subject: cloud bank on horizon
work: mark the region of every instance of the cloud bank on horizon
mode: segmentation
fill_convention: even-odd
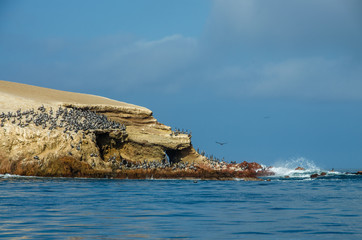
[[[97,36],[83,40],[75,40],[70,37],[51,37],[37,38],[36,36],[24,38],[20,36],[1,40],[1,51],[10,58],[0,60],[6,74],[0,77],[6,80],[22,81],[26,78],[35,78],[31,81],[43,83],[55,78],[62,85],[72,89],[92,90],[101,87],[110,92],[147,91],[151,90],[164,95],[179,93],[190,87],[222,97],[245,98],[284,98],[338,100],[362,100],[362,94],[362,17],[362,2],[353,0],[289,1],[285,0],[271,1],[231,0],[227,1],[215,0],[206,23],[198,36],[188,36],[183,33],[173,33],[161,38],[151,40],[126,33]]]

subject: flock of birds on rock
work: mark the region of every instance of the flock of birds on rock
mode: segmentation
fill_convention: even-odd
[[[202,150],[201,152],[199,149],[199,148],[196,149],[197,153],[205,157],[209,160],[210,166],[215,169],[223,168],[224,166],[226,167],[229,163],[225,161],[225,159],[224,158],[220,159],[211,154],[211,155],[206,154],[206,152]],[[231,161],[230,164],[236,164],[236,162],[235,161]]]
[[[209,158],[211,167],[215,169],[222,168],[225,166],[226,168],[227,164],[225,161],[221,161],[211,160]]]
[[[196,166],[192,163],[179,162],[177,163],[171,163],[165,160],[161,162],[157,161],[152,161],[136,162],[131,162],[124,159],[119,163],[119,168],[124,169],[133,169],[131,170],[140,169],[148,170],[159,169],[165,169],[180,170],[197,170]],[[116,161],[113,162],[116,163]]]
[[[36,126],[51,131],[55,129],[61,129],[64,133],[79,132],[83,132],[83,138],[91,130],[120,130],[125,131],[126,129],[125,125],[120,123],[109,120],[106,116],[87,109],[59,107],[57,110],[50,107],[48,109],[42,105],[35,110],[33,109],[23,111],[20,109],[15,112],[0,112],[0,127],[5,127],[5,124],[9,123],[24,128],[30,125]],[[171,163],[166,160],[161,162],[157,161],[132,162],[124,159],[117,161],[115,155],[107,160],[120,169],[163,169],[170,168],[173,170],[196,170],[196,168],[193,164],[178,162],[180,163]],[[183,130],[175,129],[174,135],[183,134],[187,134],[191,135],[191,132]],[[80,151],[81,141],[74,146],[71,142],[71,148]],[[91,153],[90,157],[98,157],[96,153]],[[39,161],[39,156],[35,155],[34,159]],[[68,155],[73,155],[71,151]],[[73,140],[72,134],[70,137]]]
[[[23,111],[20,109],[15,112],[0,113],[0,127],[4,127],[7,122],[23,128],[27,127],[32,124],[39,127],[52,131],[54,129],[61,129],[64,133],[71,132],[83,132],[83,137],[91,130],[120,130],[125,131],[126,129],[125,125],[120,123],[109,120],[106,116],[89,110],[77,108],[62,108],[61,106],[56,110],[50,107],[47,109],[42,105],[35,110],[33,109]],[[131,162],[123,159],[120,162],[116,161],[116,157],[111,157],[107,160],[113,164],[119,165],[118,168],[129,169],[161,169],[170,168],[173,170],[181,169],[179,170],[197,170],[194,164],[184,163],[185,162],[171,163],[167,161],[146,161],[139,163]],[[220,160],[211,155],[212,156],[207,156],[213,166],[227,165],[224,159]],[[175,128],[171,135],[177,136],[180,134],[187,134],[191,138],[191,131],[187,130],[182,130]],[[80,144],[72,147],[80,151]],[[205,152],[203,150],[201,153],[197,150],[199,154],[205,156]],[[91,157],[97,157],[97,154],[91,154]],[[34,159],[39,159],[39,157],[35,155]],[[70,151],[68,155],[72,155]]]
[[[173,136],[177,136],[181,134],[186,134],[190,137],[192,136],[192,132],[189,130],[185,129],[185,130],[183,129],[175,128],[170,135]]]
[[[196,149],[197,153],[203,156],[204,156],[212,162],[225,162],[225,159],[224,158],[220,159],[211,154],[211,155],[206,154],[206,153],[203,149],[201,152],[199,148]]]
[[[134,162],[128,161],[125,159],[121,159],[121,161],[116,161],[117,157],[115,156],[111,156],[113,157],[109,157],[108,162],[112,163],[114,167],[121,169],[133,170],[138,169],[150,170],[159,169],[167,169],[178,170],[197,170],[196,166],[192,163],[183,163],[185,162],[171,163],[165,159],[162,162],[158,161],[149,161],[145,160],[142,162]]]
[[[4,123],[8,122],[15,124],[22,128],[29,126],[30,123],[41,127],[44,129],[48,128],[50,131],[58,128],[62,128],[64,133],[72,131],[76,132],[81,131],[87,132],[89,130],[114,130],[112,129],[126,130],[126,127],[122,124],[110,120],[104,115],[88,110],[76,108],[64,108],[60,107],[56,110],[54,110],[50,107],[49,111],[42,105],[35,111],[34,109],[23,111],[20,109],[15,112],[0,113],[0,127],[4,127]]]

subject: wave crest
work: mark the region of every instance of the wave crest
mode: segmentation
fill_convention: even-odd
[[[299,157],[297,158],[293,158],[286,161],[281,161],[277,162],[274,166],[270,168],[270,172],[271,171],[275,173],[274,177],[285,177],[287,176],[293,178],[308,178],[313,174],[319,174],[323,171],[311,160],[307,159],[303,157]],[[297,170],[298,167],[301,170]]]

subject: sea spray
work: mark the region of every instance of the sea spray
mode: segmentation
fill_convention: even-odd
[[[307,159],[303,157],[299,157],[297,158],[292,158],[285,161],[280,161],[276,162],[270,170],[271,171],[275,173],[275,177],[287,177],[285,176],[296,178],[303,178],[310,177],[311,173],[312,174],[318,173],[317,174],[321,173],[321,169],[318,167],[316,165],[312,160]],[[304,169],[302,170],[296,170],[298,167]]]
[[[0,179],[15,178],[23,177],[19,175],[4,173],[6,174],[0,174]]]
[[[330,171],[324,170],[320,168],[311,160],[307,159],[303,157],[296,158],[292,158],[288,160],[284,161],[277,161],[273,166],[268,169],[275,174],[272,176],[268,176],[268,180],[270,178],[276,180],[300,180],[323,179],[330,179],[328,180],[336,179],[334,180],[341,179],[359,179],[361,176],[347,172],[330,170]]]

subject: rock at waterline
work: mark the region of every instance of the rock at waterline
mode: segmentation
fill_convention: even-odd
[[[0,173],[10,173],[22,175],[55,176],[87,176],[93,171],[112,173],[128,168],[122,164],[123,159],[133,164],[131,168],[136,168],[145,162],[151,163],[155,162],[160,163],[168,157],[184,164],[174,167],[190,167],[194,169],[193,164],[205,162],[207,158],[198,154],[191,145],[191,135],[179,133],[176,137],[170,127],[158,122],[153,116],[152,111],[146,108],[94,95],[75,93],[4,81],[0,81]]]
[[[228,164],[224,162],[213,162],[205,156],[199,154],[193,147],[191,143],[191,134],[185,134],[181,132],[174,133],[170,127],[158,122],[153,116],[152,111],[146,108],[93,95],[67,92],[5,81],[0,81],[0,173],[6,173],[37,176],[88,177],[145,178],[185,178],[192,177],[214,179],[254,178],[258,175],[272,174],[256,163]]]
[[[302,167],[299,167],[295,168],[295,170],[304,170],[306,169]]]

